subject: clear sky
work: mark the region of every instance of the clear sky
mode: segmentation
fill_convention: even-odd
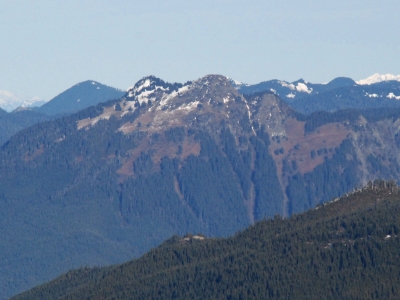
[[[0,88],[22,96],[36,96],[49,100],[66,89],[79,82],[90,79],[124,90],[146,75],[155,75],[167,81],[185,82],[212,73],[222,74],[247,83],[253,83],[273,79],[292,81],[302,78],[307,81],[317,83],[326,82],[338,76],[347,76],[356,80],[365,78],[375,73],[400,74],[400,0],[371,1],[367,0],[305,0],[301,1],[273,0],[156,0],[138,1],[132,0],[0,0]]]

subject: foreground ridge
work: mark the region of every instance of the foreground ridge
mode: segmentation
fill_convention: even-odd
[[[277,216],[273,219],[262,221],[228,239],[184,239],[174,236],[140,258],[120,265],[101,268],[85,268],[69,272],[50,282],[11,299],[163,299],[167,298],[182,299],[226,298],[233,299],[353,299],[393,298],[400,292],[398,272],[400,268],[399,237],[400,220],[398,216],[400,209],[400,191],[394,182],[374,181],[364,187],[309,211],[286,219]]]

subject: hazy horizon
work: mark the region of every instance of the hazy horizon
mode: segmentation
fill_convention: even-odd
[[[29,96],[49,100],[78,82],[93,80],[124,90],[146,75],[154,75],[170,82],[182,82],[195,79],[211,73],[221,74],[249,84],[274,79],[293,81],[302,78],[308,82],[319,83],[327,82],[339,76],[351,77],[355,80],[365,79],[375,73],[396,75],[400,73],[400,62],[397,58],[400,48],[396,30],[400,25],[397,15],[400,5],[399,1],[387,1],[380,3],[369,1],[356,1],[316,2],[308,0],[301,2],[285,1],[277,2],[256,0],[249,3],[241,0],[191,1],[174,0],[167,3],[152,0],[147,2],[131,1],[75,1],[61,2],[16,0],[12,1],[0,1],[0,32],[2,37],[0,89],[24,97]]]

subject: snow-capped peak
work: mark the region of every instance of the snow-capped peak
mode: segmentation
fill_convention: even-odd
[[[386,74],[382,74],[376,73],[371,76],[365,79],[363,79],[355,82],[360,85],[369,85],[385,81],[392,81],[390,80],[400,81],[400,75]]]
[[[0,90],[0,108],[1,108],[9,112],[12,111],[18,107],[22,106],[23,107],[28,107],[39,106],[47,102],[43,100],[38,97],[20,97],[8,91],[2,90]]]

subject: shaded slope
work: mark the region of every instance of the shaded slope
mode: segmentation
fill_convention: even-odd
[[[78,111],[93,105],[110,100],[119,98],[123,96],[125,92],[102,84],[94,81],[89,80],[77,84],[58,95],[37,109],[40,112],[50,115],[58,115],[77,112]]]
[[[1,127],[0,136],[0,145],[3,145],[11,136],[15,134],[21,130],[37,123],[38,123],[53,119],[53,117],[47,115],[39,112],[27,109],[28,110],[21,110],[7,113],[3,110],[0,114],[0,129]]]
[[[139,259],[120,265],[104,268],[84,269],[72,271],[44,285],[27,292],[12,299],[145,299],[189,299],[219,298],[230,299],[370,299],[380,298],[395,299],[399,292],[399,279],[397,275],[400,268],[399,233],[400,194],[394,183],[377,182],[372,185],[310,211],[284,220],[277,218],[259,223],[229,239],[184,240],[177,237],[172,238]]]

